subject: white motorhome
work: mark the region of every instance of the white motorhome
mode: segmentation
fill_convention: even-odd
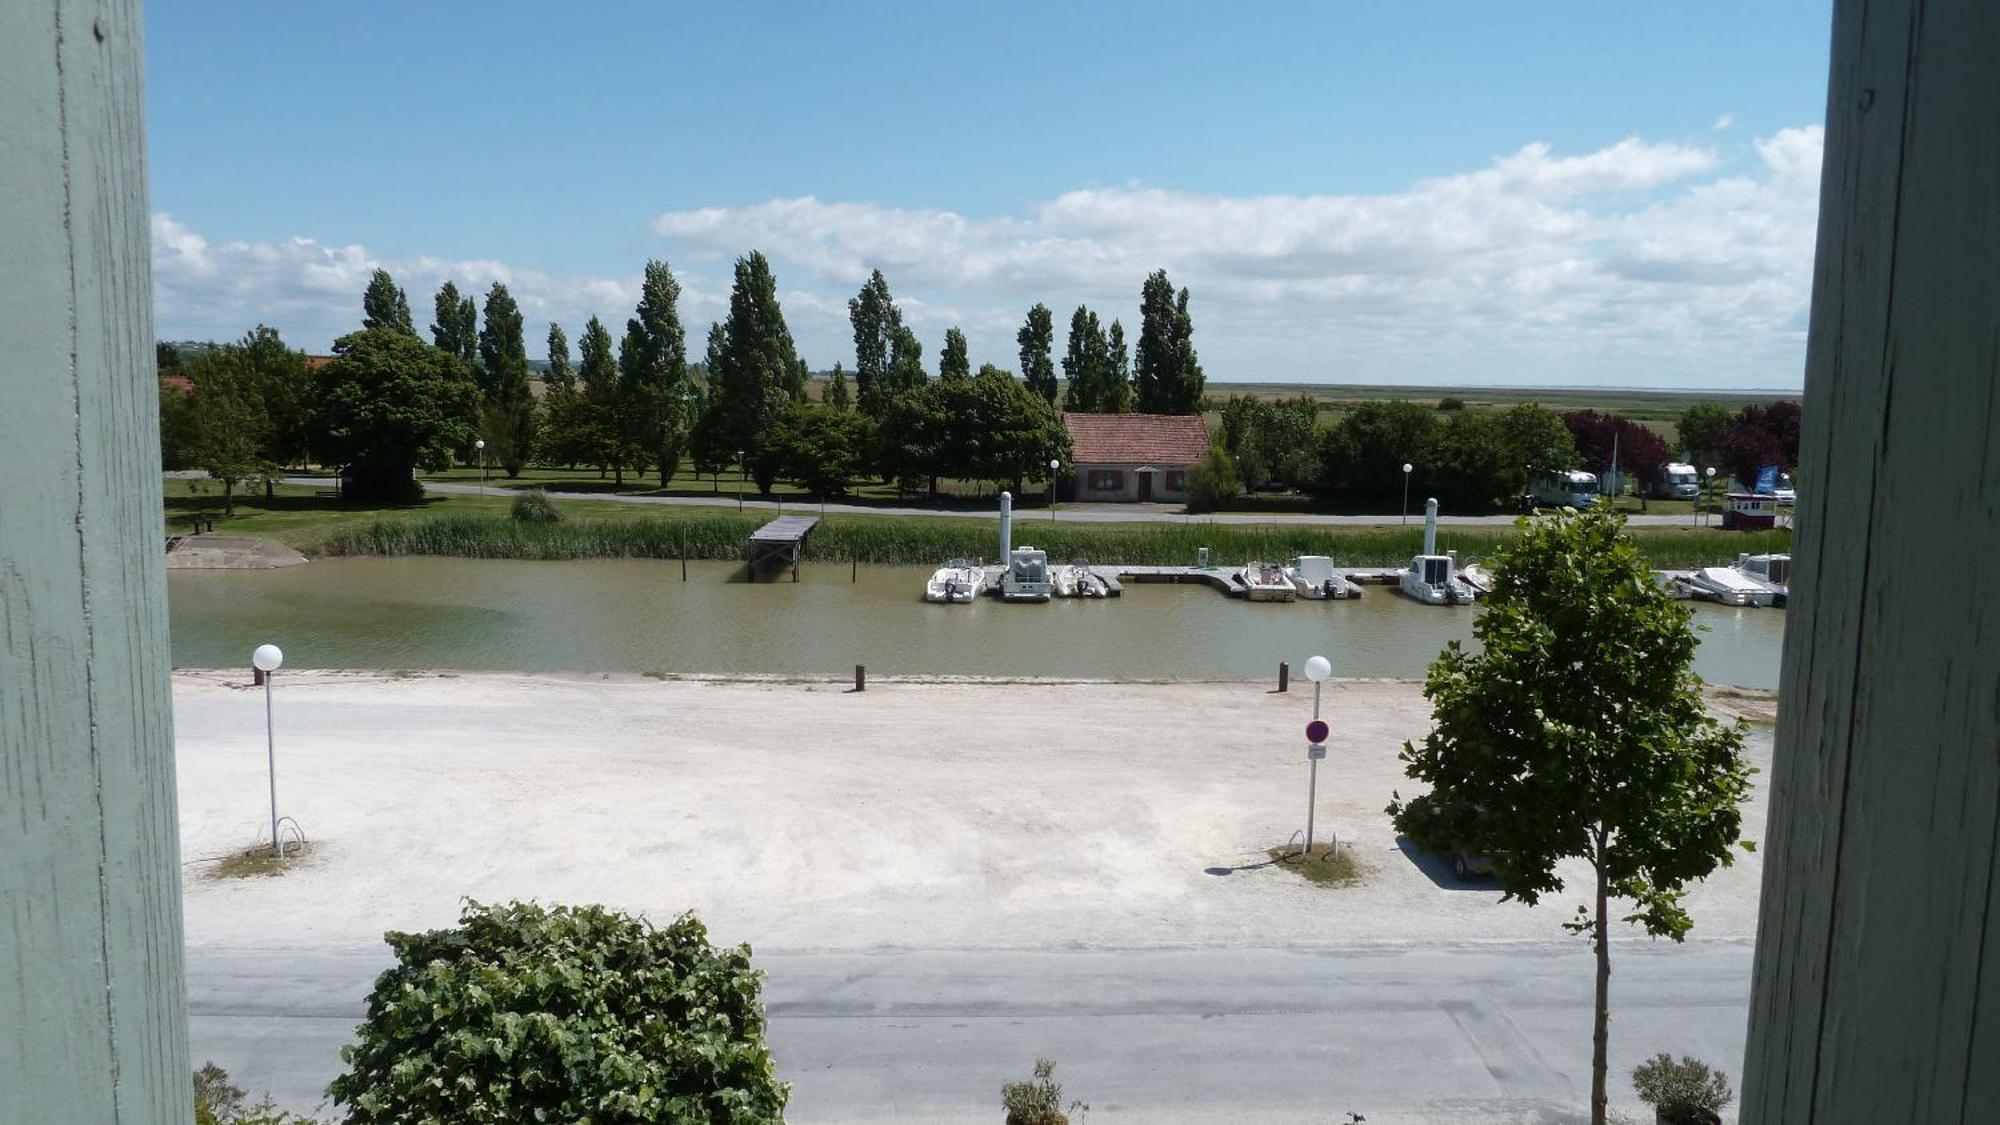
[[[1694,465],[1669,461],[1662,475],[1653,486],[1652,493],[1655,498],[1678,499],[1696,499],[1700,491],[1700,477]]]
[[[1594,474],[1583,471],[1566,471],[1547,474],[1537,479],[1524,499],[1525,506],[1530,510],[1542,507],[1569,507],[1585,510],[1596,505],[1600,482]]]

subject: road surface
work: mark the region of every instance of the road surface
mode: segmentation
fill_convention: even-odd
[[[787,1119],[797,1122],[993,1122],[1002,1081],[1025,1076],[1037,1055],[1054,1058],[1067,1095],[1089,1103],[1091,1121],[1296,1123],[1341,1121],[1350,1109],[1372,1122],[1454,1120],[1559,1122],[1582,1118],[1589,1092],[1590,956],[1580,942],[1128,951],[761,953],[774,1054],[794,1093]],[[194,949],[188,957],[193,1059],[224,1065],[237,1084],[299,1110],[317,1107],[387,951]],[[1622,941],[1613,944],[1611,1085],[1614,1106],[1636,1114],[1628,1077],[1634,1064],[1658,1050],[1697,1056],[1740,1077],[1752,957],[1748,940]]]

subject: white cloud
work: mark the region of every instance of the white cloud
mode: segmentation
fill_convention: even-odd
[[[1035,300],[1056,308],[1060,326],[1080,301],[1123,320],[1135,338],[1139,281],[1157,267],[1191,289],[1202,360],[1214,380],[1573,383],[1708,386],[1796,386],[1801,371],[1823,130],[1811,126],[1715,148],[1629,138],[1593,152],[1566,156],[1534,143],[1465,173],[1419,181],[1402,191],[1369,195],[1213,196],[1135,185],[1074,190],[1008,215],[973,217],[952,211],[800,198],[662,213],[651,224],[690,293],[684,312],[697,351],[708,319],[722,314],[729,258],[755,246],[772,257],[795,336],[815,367],[852,359],[844,304],[871,268],[882,268],[931,355],[949,325],[965,327],[976,360],[1014,366],[1013,330]],[[358,321],[360,292],[377,260],[361,248],[296,239],[280,244],[212,243],[159,215],[154,238],[163,335],[199,323],[202,334],[232,335],[256,320],[294,315],[330,336]],[[593,311],[620,325],[636,296],[637,277],[559,278],[499,262],[450,262],[416,258],[380,262],[397,275],[427,323],[430,288],[447,275],[463,286],[505,279],[530,315],[576,323]]]
[[[1733,126],[1734,122],[1733,114],[1728,113],[1724,113],[1716,119],[1711,128],[1715,131],[1725,131],[1729,129]]]

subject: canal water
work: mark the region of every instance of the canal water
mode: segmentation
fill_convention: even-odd
[[[288,667],[329,668],[748,673],[846,673],[859,662],[873,673],[1128,678],[1272,677],[1278,663],[1325,653],[1341,676],[1421,677],[1447,640],[1470,640],[1475,609],[1422,606],[1377,585],[1358,601],[1252,604],[1200,585],[1128,585],[1123,598],[1027,604],[930,605],[920,598],[930,567],[866,567],[852,581],[846,564],[807,565],[796,585],[787,578],[748,584],[738,563],[690,562],[684,583],[679,562],[643,560],[532,562],[417,557],[340,559],[269,571],[171,571],[169,581],[173,662],[180,667],[244,667],[254,646],[270,640],[284,647]],[[1784,612],[1702,606],[1696,670],[1711,683],[1776,688]]]

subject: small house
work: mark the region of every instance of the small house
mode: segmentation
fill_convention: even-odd
[[[1204,416],[1131,413],[1066,413],[1062,416],[1072,442],[1073,461],[1062,487],[1063,496],[1082,502],[1180,502],[1186,499],[1186,479],[1189,468],[1208,454],[1209,438]]]

